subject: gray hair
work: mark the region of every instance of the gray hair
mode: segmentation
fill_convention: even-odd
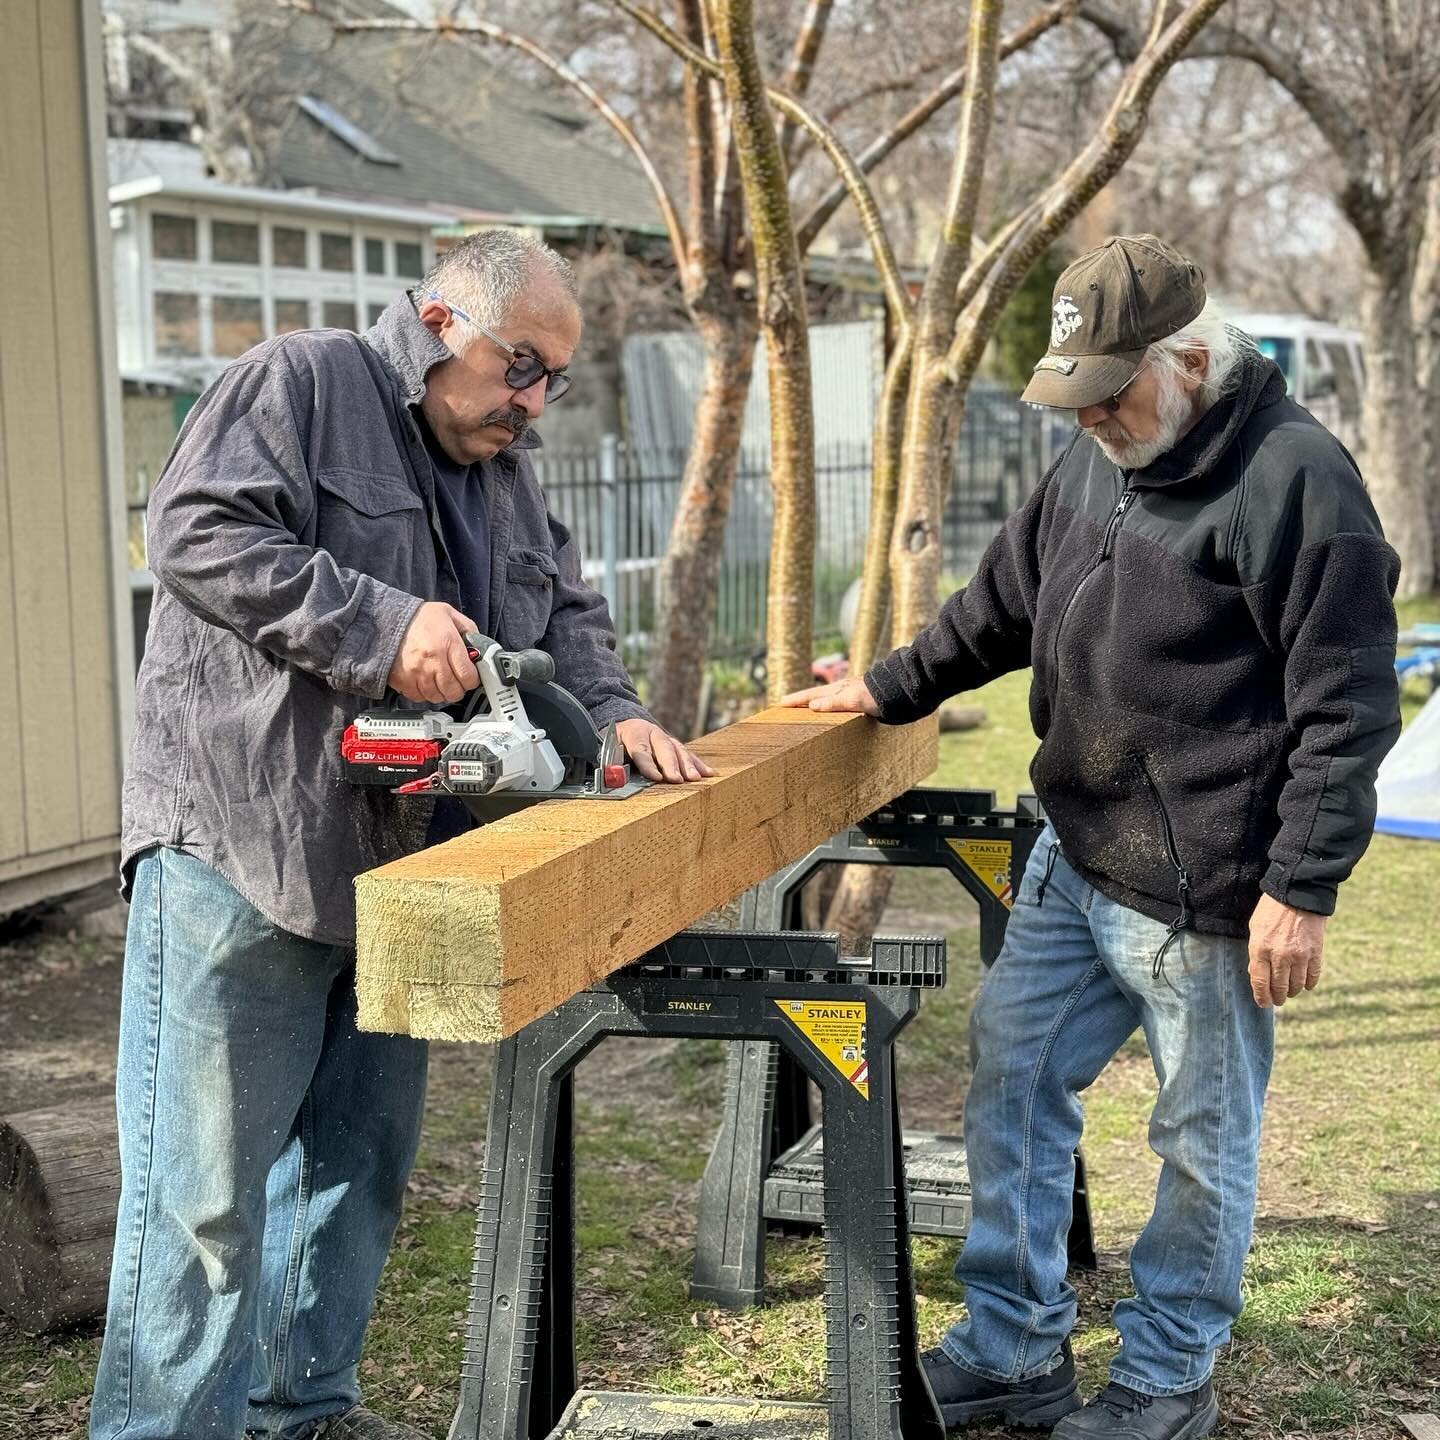
[[[578,307],[578,287],[573,268],[564,258],[534,235],[521,230],[498,228],[475,233],[440,254],[420,284],[421,304],[431,291],[464,310],[479,323],[496,329],[506,323],[534,280],[550,280]]]
[[[1207,373],[1199,388],[1200,399],[1208,408],[1239,385],[1241,364],[1247,355],[1259,354],[1254,340],[1244,332],[1228,324],[1216,303],[1208,299],[1200,313],[1177,332],[1151,344],[1145,357],[1157,369],[1167,371],[1175,380],[1185,376],[1184,356],[1203,349],[1208,355]]]

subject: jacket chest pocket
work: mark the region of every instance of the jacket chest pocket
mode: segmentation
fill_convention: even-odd
[[[317,474],[318,499],[315,543],[345,565],[394,583],[403,583],[410,576],[416,533],[425,513],[422,499],[401,475],[328,468]]]
[[[544,551],[527,549],[511,551],[506,561],[505,592],[500,615],[500,639],[510,649],[521,649],[536,645],[548,629],[553,607],[554,587],[558,569],[552,556]]]

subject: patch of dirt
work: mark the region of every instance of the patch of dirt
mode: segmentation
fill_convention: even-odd
[[[124,941],[111,925],[109,932],[85,934],[73,927],[60,931],[44,928],[0,942],[0,1116],[114,1091]]]

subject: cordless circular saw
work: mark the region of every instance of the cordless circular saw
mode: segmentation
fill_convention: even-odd
[[[418,710],[397,704],[361,713],[344,733],[340,752],[352,784],[387,787],[397,794],[460,798],[478,822],[492,820],[546,799],[619,799],[635,794],[651,782],[632,775],[614,723],[600,733],[580,700],[554,680],[554,659],[540,650],[505,651],[492,639],[472,632],[463,638],[481,681],[457,715],[448,710]]]

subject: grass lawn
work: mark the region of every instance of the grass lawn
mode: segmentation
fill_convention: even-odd
[[[1268,1104],[1258,1225],[1247,1273],[1248,1307],[1218,1368],[1224,1435],[1396,1437],[1398,1413],[1440,1411],[1440,974],[1432,912],[1440,893],[1440,846],[1378,837],[1348,885],[1329,930],[1322,986],[1279,1012],[1277,1061]],[[625,1388],[819,1399],[823,1392],[822,1248],[818,1240],[770,1239],[770,1306],[733,1314],[686,1299],[697,1185],[714,1127],[724,1065],[720,1045],[610,1040],[579,1068],[580,1354],[583,1382]],[[488,1051],[436,1046],[423,1151],[362,1364],[368,1400],[377,1408],[444,1436],[455,1398],[489,1069]],[[1158,1165],[1145,1140],[1155,1080],[1142,1042],[1133,1039],[1086,1097],[1086,1150],[1102,1268],[1078,1281],[1082,1309],[1075,1344],[1087,1387],[1099,1384],[1116,1343],[1107,1312],[1127,1286],[1124,1255],[1150,1210]],[[950,943],[951,985],[928,1001],[902,1043],[902,1093],[909,1121],[939,1130],[958,1127],[966,1062],[965,1022],[978,980],[977,929],[968,899],[942,874],[904,872],[885,928],[945,931]],[[80,1434],[98,1344],[95,1330],[35,1342],[0,1330],[0,1436]],[[1033,741],[1025,712],[1026,676],[1010,676],[979,693],[988,721],[980,730],[943,737],[938,783],[996,789],[1004,804],[1022,788]],[[955,1245],[922,1237],[915,1245],[920,1322],[926,1344],[946,1329],[962,1301],[951,1276]],[[1440,617],[1440,604],[1405,607],[1401,622]],[[1407,719],[1424,699],[1407,693]]]

